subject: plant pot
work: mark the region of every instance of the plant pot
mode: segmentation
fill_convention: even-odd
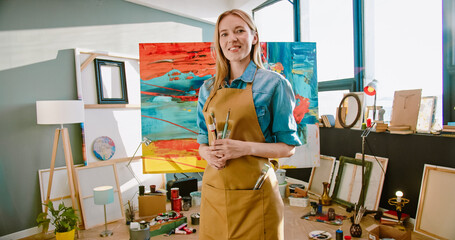
[[[56,235],[56,240],[74,240],[75,234],[75,229],[72,230],[67,232],[57,232]]]

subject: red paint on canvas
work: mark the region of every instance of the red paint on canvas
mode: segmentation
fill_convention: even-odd
[[[211,49],[211,43],[184,43],[154,44],[148,43],[146,44],[140,44],[140,63],[141,61],[140,69],[141,79],[145,81],[162,76],[170,72],[171,70],[176,69],[183,73],[187,73],[191,72],[195,75],[201,77],[215,74],[215,60],[212,56]],[[173,80],[177,80],[175,75]]]
[[[174,139],[172,140],[159,140],[152,143],[152,147],[154,154],[152,155],[156,157],[175,158],[185,156],[196,156],[197,160],[202,160],[198,153],[199,145],[195,139]]]
[[[301,122],[305,115],[305,114],[309,112],[309,107],[310,103],[308,98],[303,97],[299,95],[297,95],[294,97],[298,100],[295,108],[293,112],[294,117],[298,125]]]

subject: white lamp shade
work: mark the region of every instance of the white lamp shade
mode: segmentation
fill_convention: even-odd
[[[84,105],[83,101],[79,100],[53,100],[51,101],[36,101],[37,124],[62,124],[79,123],[84,122]]]
[[[94,200],[96,205],[103,205],[111,203],[114,201],[114,191],[112,186],[100,186],[93,189],[94,193]]]

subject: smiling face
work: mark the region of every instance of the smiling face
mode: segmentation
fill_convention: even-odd
[[[236,62],[242,63],[249,62],[251,58],[250,53],[253,45],[257,43],[258,38],[256,33],[251,30],[246,22],[241,18],[235,15],[230,14],[224,17],[219,23],[219,43],[221,48],[224,55],[231,63]]]

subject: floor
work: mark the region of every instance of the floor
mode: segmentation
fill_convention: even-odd
[[[307,235],[312,231],[319,230],[326,231],[332,235],[332,239],[335,239],[335,232],[340,226],[325,223],[309,221],[310,220],[301,219],[301,216],[306,214],[310,211],[310,207],[303,207],[289,206],[288,200],[285,200],[285,240],[304,239],[308,239],[308,237],[302,237]],[[101,240],[116,239],[130,239],[129,234],[129,229],[124,220],[120,220],[109,224],[107,228],[115,233],[112,236],[103,238],[98,235],[104,230],[104,225],[86,230],[79,230],[79,239]],[[187,235],[176,235],[174,234],[168,237],[163,235],[156,236],[149,239],[153,240],[169,240],[173,239],[178,240],[194,240],[198,239],[198,232]],[[380,224],[371,216],[364,216],[361,221],[362,229],[362,238],[352,238],[355,239],[367,239],[368,234],[365,228],[373,224]],[[349,217],[352,213],[347,213],[343,207],[336,205],[326,207],[323,207],[323,212],[325,212],[331,207],[335,209],[335,213]],[[198,225],[191,225],[190,214],[199,211],[199,207],[193,207],[188,211],[182,211],[183,215],[188,217],[188,226],[198,230]],[[52,234],[43,235],[39,234],[22,239],[26,240],[47,239],[55,239]],[[349,220],[344,220],[341,228],[347,236],[349,232],[350,224]],[[412,240],[430,240],[431,238],[412,232]],[[413,228],[409,224],[406,227],[411,230]],[[171,209],[169,205],[167,209]]]

